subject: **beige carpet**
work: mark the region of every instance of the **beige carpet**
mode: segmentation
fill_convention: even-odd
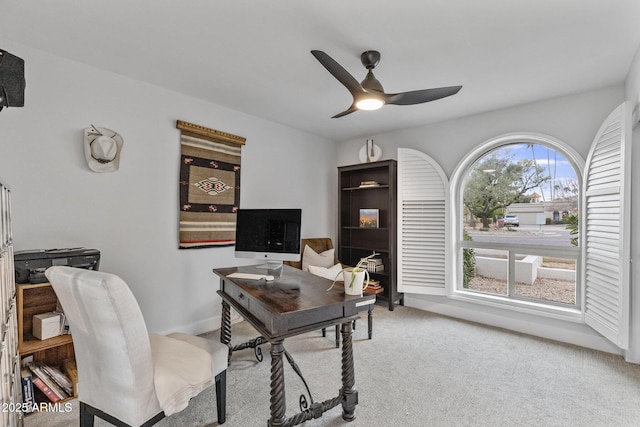
[[[640,366],[625,363],[621,357],[448,318],[405,307],[398,307],[393,313],[378,305],[374,313],[374,340],[366,340],[366,321],[360,320],[354,335],[356,382],[360,402],[356,410],[357,419],[349,424],[342,420],[339,406],[324,414],[324,418],[307,422],[305,426],[484,426],[640,426]],[[234,353],[228,372],[227,427],[266,426],[269,415],[269,345],[264,345],[264,362],[257,363],[251,349]],[[316,402],[337,396],[340,385],[340,350],[333,347],[333,333],[324,339],[319,331],[286,340],[285,345],[303,371]],[[198,396],[185,411],[160,421],[158,427],[175,427],[216,425],[215,394],[212,388]],[[78,410],[76,404],[70,413],[43,413],[27,417],[24,427],[62,427],[78,425]],[[305,387],[286,364],[288,415],[297,413],[298,397]],[[246,322],[233,325],[233,342],[238,343],[244,338],[255,337],[255,333]],[[95,426],[109,426],[98,419]]]

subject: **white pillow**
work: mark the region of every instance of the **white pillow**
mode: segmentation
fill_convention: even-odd
[[[328,268],[334,265],[335,259],[335,249],[330,249],[323,252],[319,254],[306,244],[303,251],[302,264],[302,271],[309,271],[309,266],[316,266]]]
[[[308,271],[312,274],[329,279],[330,280],[343,281],[343,275],[339,274],[342,269],[342,265],[339,263],[333,266],[328,268],[310,265]]]

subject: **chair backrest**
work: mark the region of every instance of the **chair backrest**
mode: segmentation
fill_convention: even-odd
[[[301,239],[300,251],[301,257],[300,261],[296,262],[290,261],[285,261],[284,263],[293,267],[300,269],[302,269],[302,258],[304,249],[307,245],[315,251],[315,252],[320,253],[330,249],[334,248],[331,238],[324,237],[320,238],[309,238]],[[339,262],[336,253],[335,257],[334,264]]]
[[[117,276],[101,272],[62,266],[48,268],[46,274],[58,298],[68,320],[73,340],[78,371],[78,388],[79,400],[114,416],[131,425],[139,425],[161,411],[155,392],[152,355],[147,329],[140,309],[134,296],[124,281]]]

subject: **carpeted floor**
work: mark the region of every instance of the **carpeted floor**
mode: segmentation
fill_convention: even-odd
[[[304,426],[456,426],[581,426],[640,426],[640,366],[626,363],[621,357],[453,319],[406,307],[398,307],[393,313],[378,305],[374,313],[374,340],[367,340],[366,321],[360,320],[354,335],[356,386],[359,392],[359,404],[356,410],[357,419],[351,423],[342,421],[340,405],[324,414],[323,418],[307,422]],[[270,356],[268,344],[263,347],[264,361],[258,364],[251,349],[234,353],[228,370],[227,427],[266,426],[269,415]],[[319,331],[285,340],[285,345],[302,370],[316,402],[337,396],[340,385],[340,350],[334,347],[333,332],[323,339]],[[160,421],[158,427],[216,426],[215,393],[212,387],[194,399],[185,411]],[[78,410],[75,401],[72,411],[65,413],[40,413],[26,418],[25,427],[62,427],[78,425]],[[286,363],[288,415],[298,413],[298,398],[305,388]],[[233,325],[233,343],[257,336],[249,324],[243,322]],[[96,427],[109,426],[101,420],[96,420]]]

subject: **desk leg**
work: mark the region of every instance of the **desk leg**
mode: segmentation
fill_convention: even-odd
[[[358,395],[357,391],[354,387],[355,381],[354,363],[353,359],[352,340],[352,322],[347,322],[342,324],[341,330],[342,336],[342,388],[341,393],[343,396],[342,406],[343,410],[342,418],[347,421],[353,421],[355,418],[355,408],[358,402]]]
[[[285,386],[283,356],[284,352],[283,341],[271,342],[271,387],[270,410],[271,417],[268,423],[269,427],[280,426],[284,426],[287,420],[286,413]]]
[[[230,309],[230,304],[223,299],[222,302],[222,312],[221,321],[220,338],[220,342],[225,345],[230,346],[231,338],[231,332]]]

